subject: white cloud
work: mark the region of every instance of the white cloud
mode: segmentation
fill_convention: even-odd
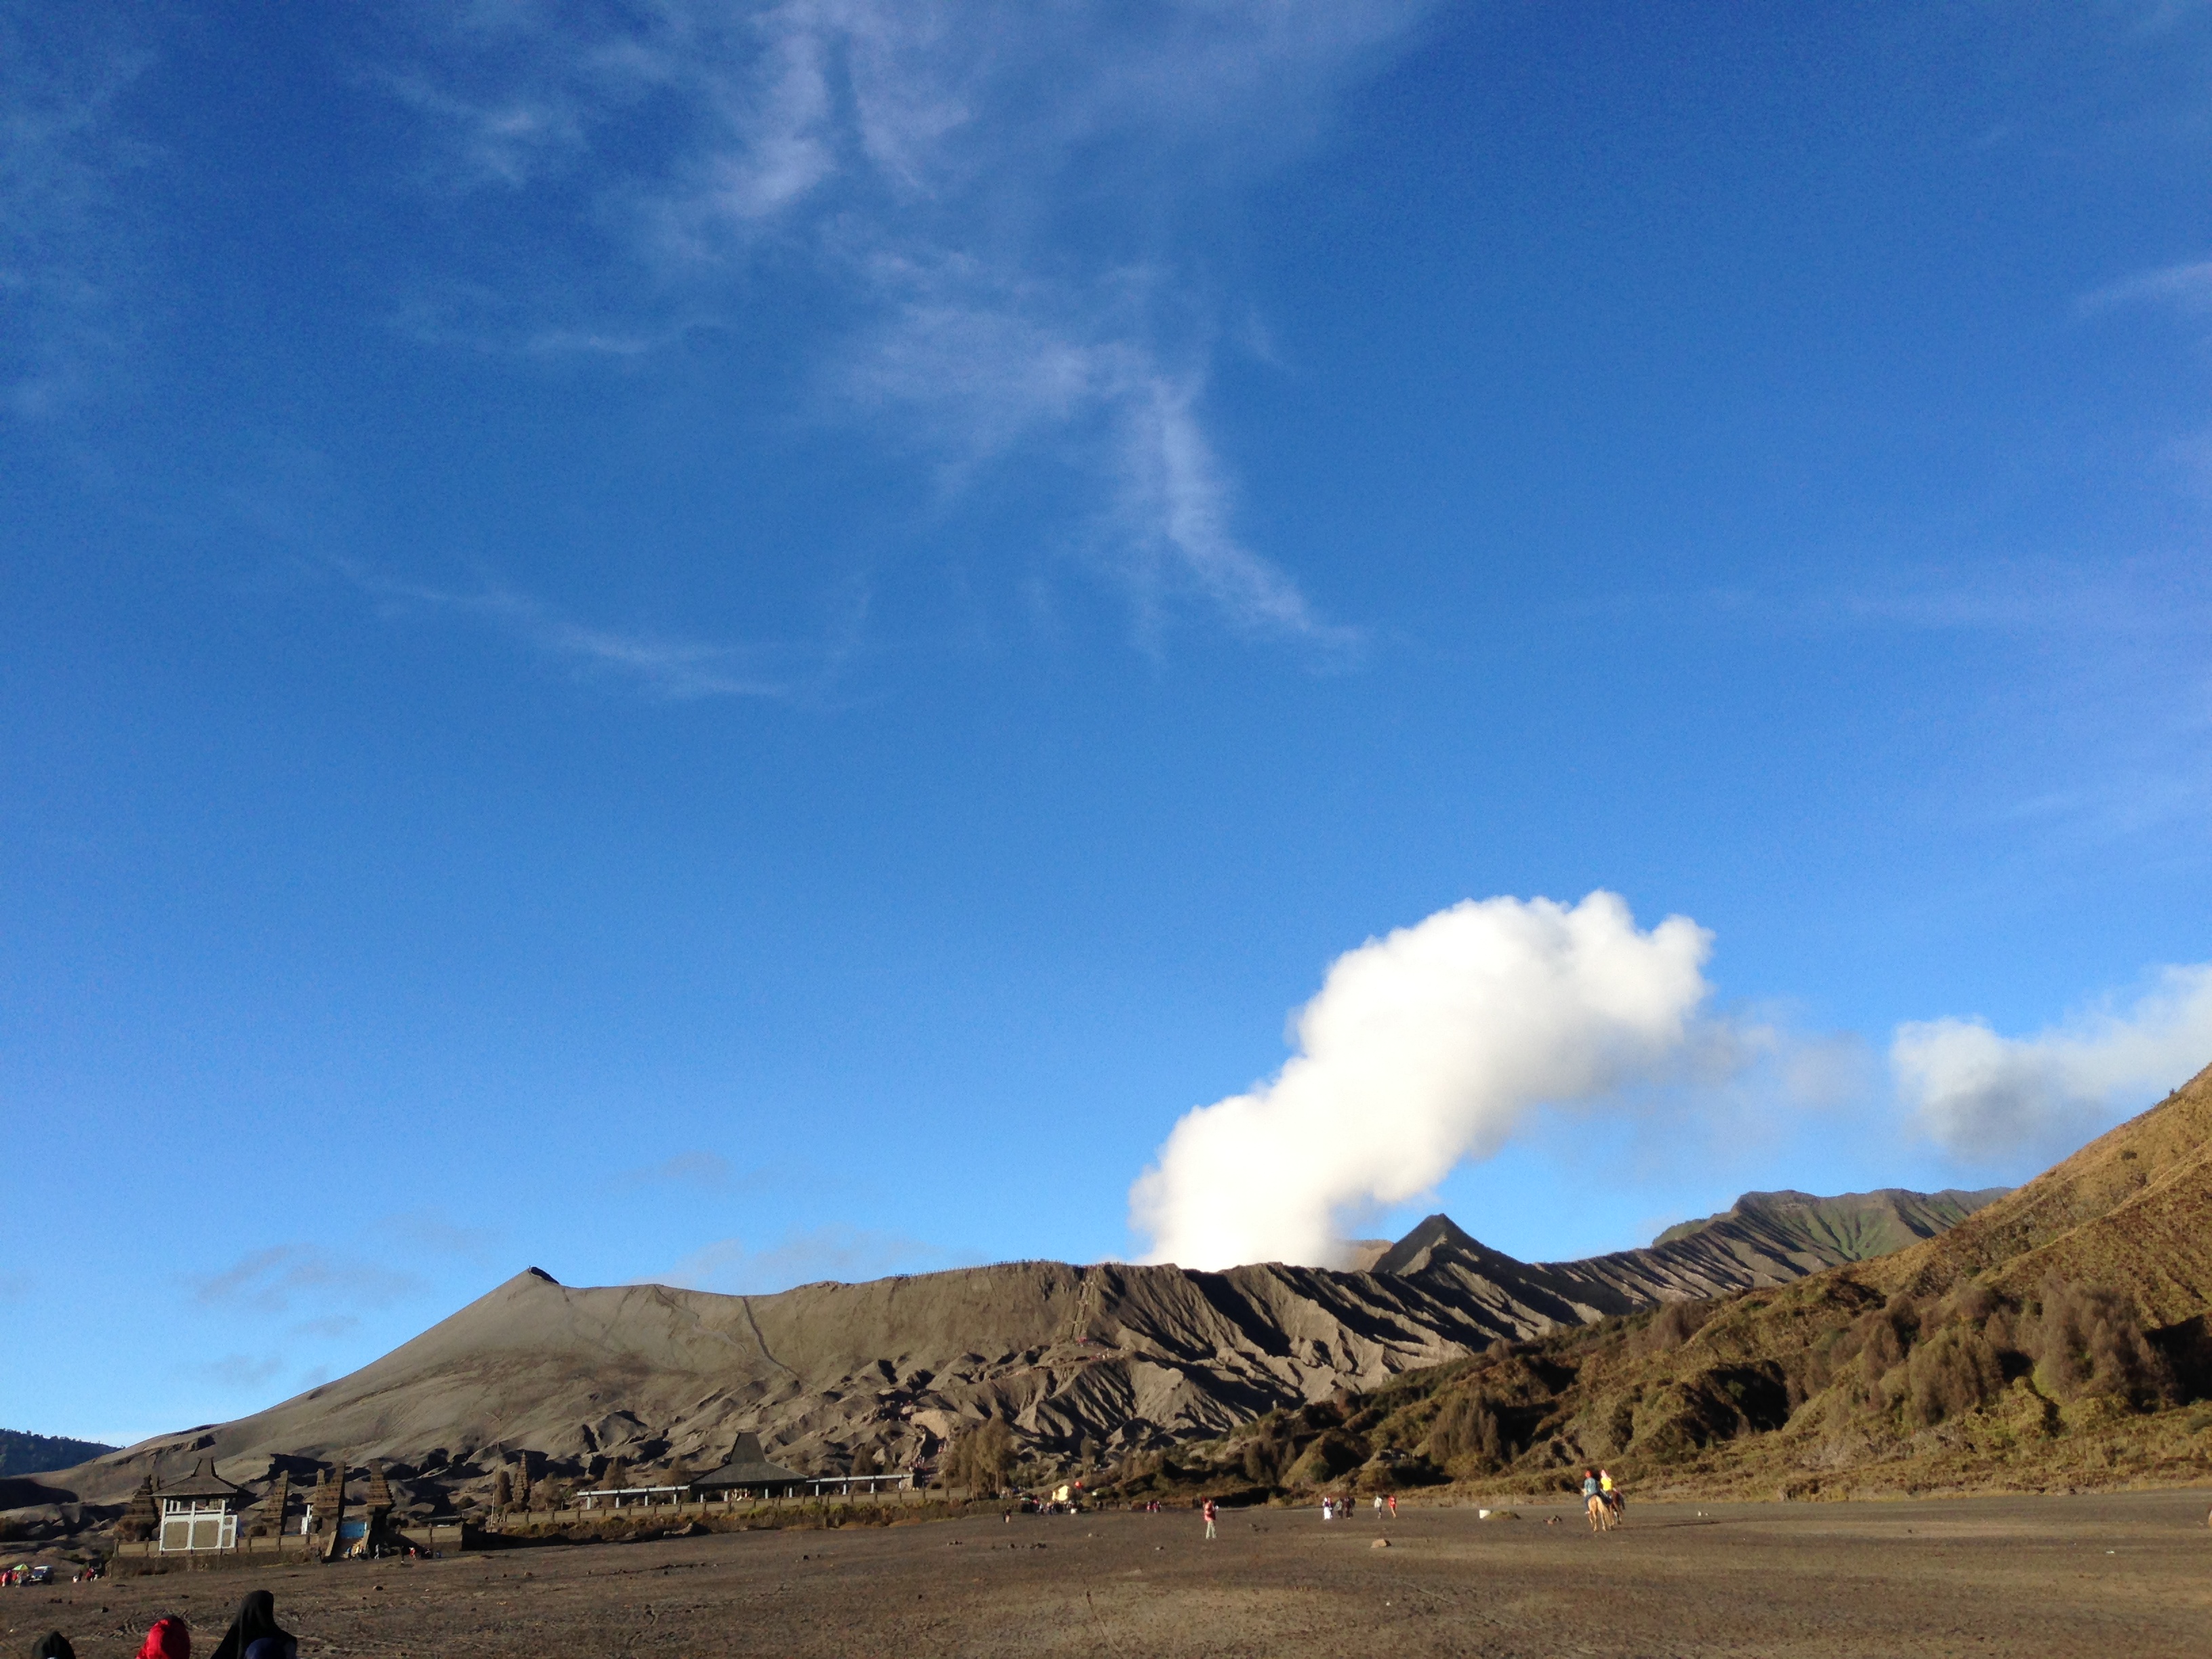
[[[1971,1164],[2018,1167],[2053,1159],[2187,1079],[2212,1060],[2212,964],[2162,969],[2152,988],[2127,1007],[2102,1006],[2031,1037],[2005,1038],[1979,1019],[1946,1018],[1899,1026],[1890,1059],[1901,1098],[1917,1127],[1956,1158]]]
[[[1152,1239],[1150,1259],[1208,1268],[1264,1259],[1322,1264],[1336,1257],[1349,1217],[1426,1192],[1462,1160],[1492,1156],[1537,1107],[1602,1101],[1635,1085],[1664,1080],[1698,1054],[1709,934],[1683,916],[1639,931],[1625,900],[1600,890],[1571,908],[1547,899],[1468,901],[1340,957],[1297,1021],[1297,1052],[1270,1081],[1184,1115],[1131,1194],[1132,1224]]]
[[[824,365],[823,388],[861,415],[896,413],[925,445],[957,456],[952,478],[1047,437],[1106,475],[1096,517],[1101,566],[1130,583],[1147,618],[1192,604],[1245,631],[1339,651],[1354,637],[1322,620],[1291,577],[1234,534],[1229,480],[1200,416],[1211,325],[1162,312],[1177,262],[1159,232],[1171,199],[1244,170],[1310,135],[1338,90],[1405,44],[1429,0],[1176,0],[1139,10],[1085,0],[1042,6],[1011,0],[788,0],[738,7],[668,0],[649,8],[552,14],[527,7],[477,8],[427,38],[423,64],[390,76],[390,85],[447,138],[453,187],[546,191],[636,267],[643,308],[696,318],[705,295],[739,310],[750,284],[802,270],[863,315]],[[609,355],[676,336],[659,313],[495,329],[499,339]],[[441,302],[404,309],[433,319],[418,334],[453,332]]]

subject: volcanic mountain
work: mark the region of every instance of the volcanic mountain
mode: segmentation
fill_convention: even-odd
[[[2019,1189],[1901,1249],[1802,1276],[1546,1333],[1386,1382],[1343,1410],[1326,1401],[1273,1416],[1217,1443],[1179,1446],[1172,1471],[1146,1468],[1131,1491],[1357,1480],[1370,1487],[1460,1480],[1475,1493],[1576,1488],[1584,1467],[1601,1464],[1638,1489],[1806,1497],[1878,1492],[2196,1484],[2212,1478],[2212,1068]],[[1868,1205],[1764,1194],[1659,1247],[1658,1254],[1708,1237],[1742,1249],[1778,1221],[1789,1243],[1848,1248],[1890,1237]],[[1947,1218],[1907,1194],[1884,1194],[1908,1231]]]
[[[1211,1273],[1167,1267],[1027,1261],[855,1284],[817,1283],[769,1296],[728,1296],[652,1285],[574,1289],[531,1268],[362,1370],[246,1419],[149,1441],[47,1480],[90,1502],[118,1502],[149,1471],[170,1480],[210,1455],[227,1479],[256,1480],[300,1459],[378,1459],[464,1486],[526,1450],[560,1473],[584,1474],[614,1455],[641,1468],[683,1457],[696,1469],[717,1462],[739,1432],[758,1431],[778,1461],[810,1472],[842,1471],[862,1447],[888,1468],[927,1462],[960,1428],[990,1416],[1009,1421],[1027,1451],[1109,1455],[1217,1436],[1278,1407],[1300,1406],[1514,1340],[1665,1303],[1788,1282],[1907,1238],[1928,1238],[2002,1194],[1997,1190],[1925,1195],[1893,1191],[1821,1200],[1795,1193],[1748,1194],[1728,1212],[1672,1231],[1653,1246],[1573,1262],[1528,1265],[1481,1244],[1442,1215],[1431,1216],[1359,1273],[1261,1264]]]

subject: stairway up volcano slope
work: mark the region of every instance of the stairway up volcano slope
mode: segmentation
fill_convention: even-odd
[[[854,1284],[818,1283],[768,1296],[729,1296],[653,1285],[575,1289],[527,1270],[369,1366],[252,1416],[144,1443],[72,1470],[66,1483],[88,1501],[116,1502],[151,1468],[167,1480],[211,1454],[228,1479],[261,1479],[276,1457],[380,1459],[473,1479],[519,1449],[573,1474],[615,1454],[641,1468],[681,1455],[696,1468],[719,1461],[738,1432],[758,1431],[777,1461],[811,1472],[842,1471],[861,1446],[891,1468],[930,1459],[947,1436],[987,1415],[1009,1421],[1026,1450],[1066,1455],[1086,1443],[1103,1454],[1216,1436],[1273,1409],[1364,1389],[1488,1346],[1666,1302],[1789,1281],[1845,1259],[1862,1233],[1800,1225],[1791,1194],[1750,1194],[1731,1211],[1661,1245],[1570,1263],[1527,1264],[1482,1245],[1442,1216],[1429,1217],[1364,1273],[1261,1264],[1211,1273],[1165,1266],[1021,1262]],[[1984,1195],[1939,1194],[1922,1221]],[[1811,1202],[1896,1207],[1882,1194]]]

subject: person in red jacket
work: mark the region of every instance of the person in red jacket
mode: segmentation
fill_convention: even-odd
[[[190,1659],[191,1647],[188,1626],[179,1615],[168,1615],[157,1620],[149,1631],[135,1659]]]
[[[1202,1513],[1205,1522],[1205,1536],[1208,1540],[1215,1539],[1218,1512],[1216,1502],[1209,1497],[1202,1504]]]

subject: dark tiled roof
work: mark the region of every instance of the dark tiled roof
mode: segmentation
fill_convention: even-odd
[[[191,1498],[247,1497],[244,1489],[214,1474],[210,1459],[203,1457],[198,1461],[191,1474],[182,1480],[161,1486],[157,1494],[161,1498]]]
[[[722,1466],[691,1480],[695,1488],[750,1487],[801,1481],[807,1478],[797,1472],[768,1461],[756,1434],[741,1435],[728,1460]]]

